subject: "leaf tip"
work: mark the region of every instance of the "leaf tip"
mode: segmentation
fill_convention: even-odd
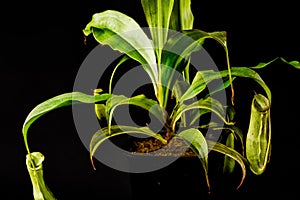
[[[95,164],[93,158],[91,154],[90,158],[93,169],[94,170],[96,170]]]

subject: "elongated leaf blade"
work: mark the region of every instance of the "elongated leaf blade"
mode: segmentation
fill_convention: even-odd
[[[295,60],[296,61],[286,61],[285,59],[281,58],[285,63],[289,64],[298,69],[300,69],[300,62]]]
[[[266,167],[269,157],[271,145],[271,132],[270,109],[270,104],[267,98],[260,94],[256,94],[253,99],[251,107],[251,113],[249,126],[246,138],[246,156],[250,164],[250,168],[254,174],[261,174],[265,171]]]
[[[206,70],[202,71],[198,71],[195,76],[190,86],[181,97],[178,101],[183,102],[192,98],[193,98],[203,91],[211,81],[219,79],[223,79],[222,78],[221,74],[212,70]]]
[[[26,147],[29,153],[29,149],[27,139],[27,134],[28,130],[32,123],[45,114],[53,110],[66,106],[81,102],[82,103],[93,103],[107,100],[110,96],[109,94],[102,94],[94,96],[93,95],[89,95],[79,92],[70,92],[72,93],[67,93],[56,96],[41,103],[34,108],[28,115],[25,120],[22,130],[25,143]]]
[[[146,19],[148,23],[153,40],[155,48],[156,49],[158,53],[157,54],[159,58],[161,53],[161,51],[167,39],[169,25],[171,13],[173,8],[174,0],[142,0],[142,5]]]
[[[278,60],[279,59],[283,62],[294,67],[298,69],[300,69],[300,62],[295,60],[291,61],[288,61],[282,57],[276,57],[276,58],[268,62],[262,62],[258,64],[255,66],[254,66],[250,68],[257,69],[263,68]]]
[[[112,137],[113,137],[124,134],[133,134],[131,133],[145,135],[156,138],[164,144],[168,143],[167,142],[160,134],[154,132],[150,129],[147,127],[140,127],[128,126],[120,125],[122,126],[116,125],[114,125],[110,127],[111,128],[106,127],[97,131],[93,136],[90,142],[90,158],[93,165],[94,169],[96,169],[93,162],[93,156],[98,148],[104,141]]]
[[[177,80],[172,89],[172,94],[176,99],[177,103],[179,103],[179,100],[182,96],[189,86],[186,81],[181,81]]]
[[[246,67],[233,67],[232,66],[231,71],[232,76],[241,77],[249,78],[252,79],[260,85],[264,90],[271,104],[272,96],[271,91],[267,85],[258,73],[250,68]],[[224,71],[220,72],[223,73]],[[227,73],[226,71],[225,74]]]
[[[300,69],[300,65],[299,61],[288,61],[285,59],[281,57],[278,57],[268,62],[262,62],[260,63],[255,66],[249,67],[232,67],[231,70],[233,76],[240,77],[245,77],[250,78],[256,81],[265,91],[269,101],[270,101],[270,105],[271,103],[272,98],[271,92],[267,85],[266,84],[257,72],[253,70],[263,68],[270,65],[272,63],[279,59],[285,63],[290,65],[298,69]],[[221,73],[226,73],[225,71]],[[225,74],[221,75],[224,76],[225,76]]]
[[[188,89],[183,93],[179,101],[180,102],[190,99],[194,97],[204,90],[207,84],[212,81],[217,79],[226,78],[230,75],[228,70],[218,71],[210,70],[206,70],[197,73],[192,83]],[[270,89],[257,72],[250,68],[246,67],[232,67],[231,70],[232,79],[234,79],[240,77],[249,78],[253,80],[259,84],[264,90],[270,102],[271,102],[272,95]],[[178,111],[182,111],[186,109],[192,108],[194,105],[191,105]],[[224,90],[226,85],[230,85],[225,82],[223,86],[224,86]],[[181,105],[184,106],[184,104]]]
[[[225,78],[223,79],[223,83],[222,83],[211,91],[210,90],[208,95],[207,93],[207,96],[211,95],[210,96],[216,93],[224,90],[230,86],[231,86],[231,84],[235,79],[237,77],[232,77],[232,78],[231,82],[229,78]]]
[[[244,154],[245,150],[244,139],[245,137],[242,132],[240,128],[236,126],[230,126],[223,128],[228,130],[232,132],[230,133],[234,136],[235,140],[239,141],[240,143],[241,153],[244,157],[245,156],[245,152]]]
[[[196,29],[192,30],[187,30],[174,34],[170,36],[163,50],[162,59],[162,64],[177,70],[177,71],[182,72],[183,70],[181,63],[189,58],[193,52],[200,50],[204,41],[209,38],[213,39],[220,43],[222,46],[226,45],[226,32],[206,32],[199,30]]]
[[[212,81],[215,80],[223,78],[228,77],[230,72],[232,77],[232,81],[235,77],[241,77],[250,78],[257,82],[264,90],[265,91],[267,95],[269,100],[271,101],[272,96],[269,88],[257,72],[250,68],[246,67],[232,67],[230,71],[226,70],[221,71],[221,72],[210,70],[201,71],[196,74],[190,87],[181,97],[180,101],[182,102],[186,100],[190,99],[194,97],[204,90],[207,84]],[[226,81],[223,86],[229,85],[231,83],[226,84]],[[269,62],[270,63],[273,61]],[[223,88],[222,86],[221,89]],[[224,89],[226,88],[225,86]]]
[[[210,189],[210,185],[208,175],[208,148],[205,137],[203,135],[199,130],[194,128],[190,128],[190,129],[185,130],[177,134],[177,137],[183,138],[187,143],[191,145],[191,148],[196,154],[199,158],[204,169],[205,173],[206,180],[208,188]]]
[[[174,6],[172,12],[170,23],[170,29],[177,30],[177,31],[184,30],[188,30],[193,28],[194,18],[191,8],[191,0],[175,0],[174,2]]]
[[[157,101],[148,98],[144,95],[139,95],[132,97],[127,97],[123,95],[114,95],[107,101],[106,108],[106,114],[109,128],[111,125],[114,111],[118,106],[125,105],[133,105],[144,109],[148,111],[152,114],[163,124],[165,123],[166,115],[166,114],[163,108],[159,105]]]
[[[155,87],[158,82],[158,71],[156,63],[156,58],[152,44],[150,40],[135,20],[124,14],[120,12],[111,10],[108,10],[103,12],[94,14],[91,21],[87,24],[83,32],[87,36],[92,33],[94,37],[100,44],[109,45],[113,49],[121,52],[126,54],[133,59],[143,64],[144,69],[149,75]],[[154,89],[156,90],[156,86]]]
[[[260,69],[265,67],[269,65],[279,59],[278,58],[278,57],[268,62],[261,62],[255,66],[250,67],[253,69]]]
[[[235,167],[235,160],[230,157],[226,155],[225,154],[224,161],[223,172],[225,173],[229,173],[229,174],[233,172]],[[234,149],[234,137],[233,133],[229,133],[229,134],[226,141],[226,146],[230,147],[230,148]]]
[[[176,30],[177,31],[188,30],[193,29],[194,18],[191,7],[191,0],[175,0],[171,16],[170,23],[170,29]],[[189,82],[190,80],[190,69],[189,71],[190,62],[188,61],[187,63],[183,63],[181,64],[185,65],[183,74],[186,81]]]
[[[109,92],[111,95],[112,91],[112,87],[114,76],[116,72],[122,64],[130,59],[130,57],[126,55],[124,55],[117,64],[114,69],[111,75],[109,83]]]
[[[205,39],[211,38],[215,40],[221,44],[226,50],[226,36],[226,32],[214,32],[210,33],[199,30],[188,30],[176,33],[170,36],[166,44],[163,49],[162,56],[162,66],[161,76],[162,78],[161,83],[167,88],[171,88],[174,81],[174,75],[176,71],[180,73],[186,72],[185,68],[189,66],[188,64],[192,53],[200,50]],[[166,88],[162,93],[167,96],[168,91]]]
[[[213,98],[209,97],[208,98],[202,99],[188,105],[184,104],[180,104],[178,105],[176,110],[172,113],[171,118],[172,119],[171,126],[174,130],[175,128],[176,122],[179,120],[183,113],[187,112],[187,111],[195,109],[198,110],[207,110],[216,114],[220,119],[224,121],[224,123],[228,124],[229,125],[233,123],[227,121],[225,117],[225,111],[221,103],[217,100]]]
[[[195,94],[199,94],[202,90],[201,90],[203,86],[202,85],[206,83],[209,83],[210,81],[222,78],[228,78],[230,73],[231,73],[233,79],[240,77],[247,78],[251,79],[258,83],[264,90],[270,102],[271,102],[272,96],[271,92],[268,86],[257,72],[253,69],[249,67],[231,67],[231,68],[230,72],[226,70],[221,71],[207,70],[199,72],[199,76],[196,76],[191,85],[191,88],[187,90],[183,96],[185,96],[186,97],[181,97],[181,101],[184,100],[191,98],[195,96]]]
[[[238,152],[235,150],[221,143],[213,141],[207,140],[208,149],[211,150],[221,153],[235,160],[240,166],[242,170],[242,177],[240,182],[238,186],[236,187],[238,188],[242,185],[246,176],[246,164],[248,164],[247,160]]]

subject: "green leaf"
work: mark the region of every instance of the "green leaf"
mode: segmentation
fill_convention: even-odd
[[[217,103],[219,108],[217,109],[221,111],[222,115],[224,115],[224,117],[224,119],[225,117],[227,122],[231,122],[233,121],[234,109],[232,107],[226,106],[226,116],[225,113],[221,104],[219,103],[221,102],[215,102]],[[207,113],[209,113],[212,111],[205,109],[201,109],[199,110],[193,110],[191,114],[192,118],[190,124],[188,125],[192,126],[194,125],[198,126],[198,123],[197,125],[195,124],[200,117]],[[202,123],[201,127],[209,127],[213,124],[211,124],[210,123],[205,125],[203,124]],[[230,128],[228,128],[226,125],[226,128],[222,127],[225,125],[221,124],[221,128],[219,129],[233,129],[229,125]],[[203,99],[210,98],[210,96],[208,95]],[[217,124],[219,123],[213,122]],[[233,130],[231,131],[234,132]],[[217,129],[216,127],[215,129]],[[231,108],[233,109],[230,109]]]
[[[232,76],[248,78],[250,78],[257,82],[264,90],[271,104],[271,101],[272,97],[271,92],[268,86],[267,85],[260,76],[259,74],[250,68],[244,67],[233,67],[232,66],[231,71]],[[226,73],[222,75],[226,76],[224,75],[227,74],[227,72],[223,71],[220,73]]]
[[[179,102],[182,102],[192,98],[199,94],[200,92],[204,90],[208,83],[214,80],[223,78],[227,78],[229,75],[229,71],[227,70],[220,71],[208,70],[204,70],[206,71],[197,72],[195,78],[194,78],[192,83],[188,89],[182,94],[180,100],[179,98]],[[232,79],[239,77],[249,78],[255,81],[263,88],[269,99],[271,102],[271,96],[272,98],[271,92],[269,88],[257,72],[250,68],[244,67],[232,67],[231,70]],[[187,110],[197,108],[197,105],[191,105],[187,106],[184,104],[181,105],[182,108],[177,110],[180,111],[176,113],[176,121],[178,120],[181,114],[180,112]],[[225,82],[223,86],[217,90],[224,88],[224,89],[229,85]],[[198,114],[197,116],[201,117]],[[223,115],[218,115],[221,116]]]
[[[27,136],[27,134],[28,130],[32,123],[45,114],[49,112],[58,108],[70,105],[81,102],[84,103],[93,103],[107,100],[110,96],[109,94],[104,94],[93,96],[94,95],[89,95],[79,92],[70,92],[72,93],[67,93],[56,96],[43,102],[38,105],[29,113],[24,122],[22,130],[25,143],[28,153],[30,153],[28,145]]]
[[[249,68],[256,69],[260,69],[265,67],[269,65],[275,61],[279,59],[285,63],[294,67],[297,69],[300,69],[300,65],[299,61],[288,61],[281,57],[278,57],[268,62],[262,62],[255,66],[254,66],[247,68],[245,66],[243,70],[241,70],[241,67],[238,67],[234,68],[235,72],[237,76],[246,77],[252,78],[253,79],[261,85],[264,89],[268,97],[268,99],[271,105],[271,92],[267,86],[264,82],[259,75],[259,74]],[[243,74],[245,75],[242,75]]]
[[[152,44],[150,40],[135,20],[124,14],[120,12],[111,10],[108,10],[103,12],[94,14],[91,21],[88,23],[83,31],[83,33],[87,36],[92,33],[94,37],[100,44],[109,45],[112,49],[117,50],[128,55],[128,56],[142,64],[145,70],[149,75],[154,85],[154,90],[156,91],[156,86],[158,82],[158,72],[154,50]]]
[[[160,106],[157,101],[147,98],[145,95],[141,94],[143,95],[139,95],[132,97],[127,97],[123,95],[112,95],[110,99],[109,98],[106,104],[106,114],[108,125],[108,127],[112,127],[111,126],[113,115],[114,110],[119,106],[124,105],[132,105],[137,106],[144,109],[148,111],[156,117],[163,124],[165,124],[166,115],[164,111]]]
[[[279,59],[285,63],[294,67],[298,69],[300,69],[300,62],[298,61],[288,61],[285,59],[281,57],[278,57],[266,63],[264,62],[262,62],[255,66],[254,66],[250,68],[257,69],[263,68],[269,65],[275,61]]]
[[[172,89],[172,94],[176,99],[177,103],[179,103],[179,100],[182,96],[184,92],[185,91],[186,91],[189,86],[187,82],[185,81],[177,80]]]
[[[230,157],[226,155],[224,157],[224,161],[223,172],[225,173],[229,173],[229,174],[233,172],[235,167],[235,160]],[[226,146],[230,147],[230,148],[234,149],[234,137],[233,133],[229,133],[226,141]]]
[[[45,183],[44,180],[43,171],[43,167],[44,155],[39,152],[32,152],[32,153],[26,155],[26,162],[28,173],[29,173],[33,188],[33,192],[34,200],[56,200],[56,199],[53,194]]]
[[[236,77],[232,77],[232,78],[231,82],[229,78],[224,78],[223,83],[222,83],[217,87],[215,88],[211,91],[208,92],[210,93],[206,95],[209,96],[207,95],[211,96],[216,93],[222,91],[227,88],[232,84],[230,83],[234,81]]]
[[[230,73],[231,73],[233,79],[237,77],[249,78],[253,80],[259,84],[264,90],[270,102],[272,97],[271,92],[269,88],[261,77],[257,72],[250,68],[246,67],[231,67],[231,68],[230,72],[228,70],[219,71],[209,70],[202,71],[197,73],[190,87],[182,96],[180,101],[184,101],[193,97],[201,92],[206,84],[214,80],[224,78],[228,78]],[[227,83],[220,87],[225,88],[226,88]]]
[[[106,127],[97,131],[93,136],[90,142],[90,158],[94,169],[96,169],[94,164],[93,161],[93,156],[101,144],[106,140],[112,137],[114,137],[123,134],[133,134],[131,133],[145,135],[156,138],[164,144],[168,143],[167,142],[160,134],[154,132],[150,129],[147,127],[140,127],[126,126],[122,126],[114,125],[110,127],[111,128]]]
[[[258,69],[263,68],[269,65],[275,61],[279,59],[277,58],[274,59],[268,62],[267,63],[263,62],[260,63],[255,66],[250,67],[253,69]]]
[[[184,30],[188,30],[193,28],[194,18],[191,8],[191,0],[175,0],[174,2],[174,6],[172,12],[170,22],[170,29],[177,30],[177,31]]]
[[[181,32],[178,32],[170,36],[166,44],[163,49],[162,58],[162,65],[161,76],[162,78],[161,83],[165,88],[162,92],[166,98],[169,90],[167,88],[171,88],[172,82],[174,82],[174,75],[176,71],[185,74],[189,73],[184,69],[189,66],[188,64],[192,53],[200,50],[205,39],[211,38],[219,42],[222,46],[226,45],[226,32],[214,32],[210,33],[199,30],[186,30]]]
[[[233,134],[234,138],[240,142],[241,153],[244,157],[244,151],[245,153],[244,148],[245,150],[244,141],[244,136],[241,130],[241,129],[236,126],[228,126],[223,128],[226,129],[232,132],[230,133]]]
[[[198,71],[195,76],[190,86],[181,97],[178,101],[183,102],[196,96],[205,89],[210,82],[217,79],[222,79],[222,78],[221,74],[212,70],[207,70],[203,71]],[[220,89],[222,89],[221,87]]]
[[[126,55],[123,55],[123,56],[117,64],[114,69],[111,75],[109,85],[109,94],[113,93],[112,92],[112,85],[114,76],[119,67],[125,62],[131,58]]]
[[[210,38],[215,40],[223,46],[226,45],[226,32],[210,32],[212,33],[196,30],[185,30],[181,32],[176,33],[169,37],[168,41],[164,47],[162,57],[162,66],[166,66],[181,72],[184,70],[185,65],[181,65],[183,61],[187,61],[193,52],[199,51],[201,49],[202,45],[206,39]],[[166,80],[171,76],[165,76]]]
[[[201,74],[202,72],[200,71],[198,72],[197,72],[190,86],[184,93],[179,100],[179,102],[183,102],[189,99],[191,99],[198,95],[201,92],[206,88],[208,83],[205,81]]]
[[[288,62],[285,60],[284,60],[286,63],[291,65],[298,69],[300,69],[300,62],[298,61],[292,61]]]
[[[245,164],[248,164],[247,160],[238,152],[235,150],[221,143],[213,141],[207,140],[208,149],[211,150],[221,153],[235,160],[240,166],[242,170],[242,177],[240,182],[238,186],[236,187],[238,188],[243,184],[246,174],[246,168]]]
[[[250,120],[249,126],[246,138],[246,156],[250,164],[250,168],[254,174],[260,175],[265,171],[266,167],[269,157],[271,145],[271,131],[270,108],[270,103],[268,99],[264,96],[260,94],[256,94],[253,99],[251,107],[251,111]]]
[[[229,125],[233,123],[229,122],[225,119],[225,115],[226,115],[222,105],[219,101],[213,98],[209,97],[207,97],[209,98],[201,99],[188,105],[184,104],[179,104],[177,105],[177,109],[174,109],[173,113],[172,113],[170,118],[172,119],[171,124],[172,129],[175,130],[175,126],[177,121],[179,120],[183,113],[187,112],[186,111],[195,109],[198,110],[207,110],[214,113],[227,124]]]
[[[182,96],[180,100],[182,102],[186,100],[190,99],[194,97],[204,90],[207,84],[214,80],[220,79],[222,78],[226,78],[230,75],[228,70],[220,71],[208,70],[204,70],[206,71],[201,71],[197,72],[196,76],[195,76],[191,85],[188,89]],[[266,93],[269,99],[271,100],[271,92],[267,85],[266,84],[257,72],[250,68],[246,67],[232,67],[231,70],[232,80],[233,80],[237,77],[251,78],[259,84],[260,84]],[[225,81],[223,85],[219,86],[221,87],[215,90],[219,91],[226,88],[230,85],[230,82],[226,81]],[[213,93],[216,91],[212,91]]]
[[[142,5],[146,19],[148,23],[153,40],[155,49],[156,49],[157,53],[158,63],[160,64],[161,51],[167,39],[169,25],[171,13],[173,8],[174,0],[142,0]]]
[[[199,158],[204,169],[205,173],[206,180],[208,188],[210,189],[210,185],[208,175],[208,148],[205,137],[203,135],[198,129],[191,128],[186,130],[185,130],[177,134],[177,137],[182,138],[189,144],[191,145],[191,148],[196,154]]]

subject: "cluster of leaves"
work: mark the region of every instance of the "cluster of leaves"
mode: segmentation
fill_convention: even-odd
[[[112,94],[113,73],[111,77],[107,94],[100,89],[95,89],[95,93],[91,95],[76,91],[59,95],[37,105],[29,114],[24,122],[23,133],[31,171],[40,165],[36,162],[35,156],[29,149],[27,138],[27,133],[30,125],[40,117],[49,112],[58,108],[76,103],[83,103],[94,104],[96,116],[101,120],[106,122],[107,126],[96,132],[91,139],[90,147],[91,159],[99,146],[107,139],[123,134],[133,133],[147,135],[155,138],[165,144],[169,142],[173,137],[178,137],[186,141],[199,158],[204,169],[207,184],[210,188],[208,172],[208,159],[209,151],[215,151],[225,155],[224,169],[231,172],[237,162],[242,170],[242,177],[238,187],[242,185],[246,174],[246,166],[249,166],[253,173],[260,174],[264,172],[270,155],[271,135],[270,109],[271,105],[271,92],[265,82],[255,70],[266,66],[279,58],[266,63],[261,63],[253,67],[230,67],[226,36],[226,32],[221,31],[215,32],[207,32],[193,28],[193,15],[191,9],[191,0],[140,0],[150,29],[151,40],[134,19],[118,11],[110,10],[95,14],[83,31],[86,37],[91,34],[100,44],[108,45],[113,49],[123,53],[123,57],[116,66],[114,72],[129,60],[138,61],[150,78],[156,98],[152,99],[142,94],[130,97]],[[234,124],[234,109],[227,109],[229,105],[224,105],[212,95],[229,88],[232,94],[231,100],[234,104],[234,92],[233,83],[236,78],[244,78],[251,79],[260,86],[266,94],[255,94],[251,106],[251,114],[248,133],[244,134]],[[193,76],[190,70],[190,59],[193,53],[200,50],[206,39],[211,39],[217,42],[224,48],[224,52],[227,62],[227,70],[218,71],[212,70],[198,70]],[[133,105],[148,111],[160,121],[166,132],[167,137],[163,137],[157,130],[153,130],[147,126],[143,127],[113,124],[113,116],[117,107],[123,105]],[[225,143],[209,140],[202,130],[209,127],[218,130],[225,130],[227,139]],[[210,113],[216,115],[220,121],[199,124],[199,118]],[[222,84],[207,93],[207,85],[216,80],[222,80]],[[38,196],[48,190],[44,184],[36,189],[34,194]],[[299,62],[295,61],[289,62],[279,57],[283,62],[299,68]],[[170,100],[175,98],[175,103],[170,107]],[[175,73],[180,73],[183,77],[178,78]],[[240,151],[236,149],[237,144],[242,147]],[[36,181],[32,184],[37,185]]]

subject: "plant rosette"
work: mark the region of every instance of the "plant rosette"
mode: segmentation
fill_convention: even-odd
[[[226,31],[206,32],[193,27],[194,19],[191,8],[191,0],[141,0],[142,7],[149,27],[149,34],[132,18],[118,11],[110,10],[94,14],[91,20],[83,30],[85,37],[92,36],[101,45],[110,47],[112,51],[121,53],[109,75],[104,82],[99,81],[99,87],[95,85],[93,94],[88,94],[77,89],[69,93],[60,94],[37,105],[28,115],[24,122],[22,131],[27,152],[27,165],[32,182],[35,199],[56,199],[44,182],[41,171],[44,157],[41,153],[31,152],[27,138],[28,130],[32,123],[49,112],[62,107],[80,104],[90,104],[93,108],[93,114],[99,126],[99,130],[92,134],[88,145],[92,164],[96,170],[95,158],[102,161],[102,157],[97,155],[104,143],[109,142],[113,144],[112,152],[118,146],[120,151],[131,158],[130,169],[121,169],[130,172],[145,172],[163,168],[162,163],[166,166],[181,157],[192,157],[198,159],[206,192],[211,192],[211,170],[216,166],[222,173],[235,175],[236,171],[240,172],[240,178],[235,184],[235,188],[240,188],[245,179],[248,167],[253,174],[259,175],[263,173],[270,159],[271,143],[271,123],[270,114],[272,97],[270,89],[258,73],[259,69],[263,68],[278,60],[300,69],[299,61],[287,61],[280,57],[274,59],[268,62],[264,62],[252,67],[234,67],[230,65]],[[254,92],[252,101],[247,132],[242,132],[237,125],[235,116],[234,97],[234,83],[235,79],[250,79],[262,89]],[[118,94],[114,88],[117,80],[116,75],[125,76],[127,66],[131,68],[139,68],[147,75],[149,88],[140,91],[134,95]],[[212,40],[223,47],[226,61],[224,70],[219,71],[216,67],[212,69],[214,63],[202,62],[203,67],[193,60],[195,54],[205,52],[203,45],[206,40]],[[125,123],[117,123],[117,114],[122,107],[133,110],[139,113],[134,117],[129,115],[125,117],[139,123],[135,125]],[[142,157],[156,159],[163,156],[163,159],[145,164],[145,160],[135,164]],[[113,162],[118,162],[117,158],[110,156]],[[98,84],[99,76],[93,84]],[[142,120],[145,114],[150,117]],[[127,83],[135,82],[128,79]],[[172,158],[170,162],[164,159]],[[225,97],[229,92],[230,98]],[[213,161],[216,154],[218,159]]]

